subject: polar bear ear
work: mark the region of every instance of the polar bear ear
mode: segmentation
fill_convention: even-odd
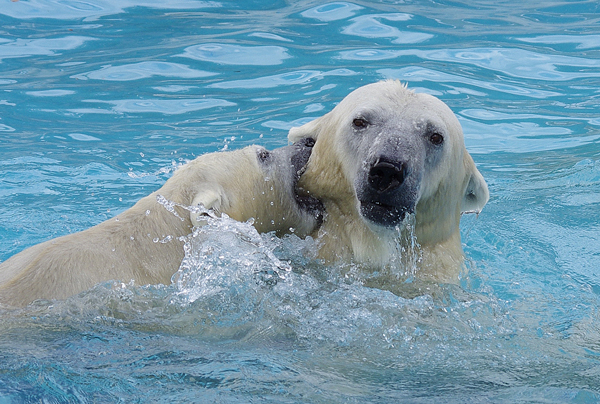
[[[215,214],[219,215],[223,200],[222,195],[218,192],[214,190],[203,190],[196,195],[192,203],[193,208],[201,205],[200,208],[204,208],[206,210],[211,210],[215,212]],[[194,226],[202,226],[207,223],[205,219],[208,213],[201,210],[192,210],[190,213],[190,218]]]
[[[461,205],[461,213],[474,213],[479,214],[489,199],[489,192],[488,187],[481,173],[473,166],[474,171],[471,172],[470,176]]]
[[[288,139],[291,143],[295,143],[300,140],[307,138],[311,138],[317,140],[319,134],[322,128],[324,122],[322,121],[329,115],[328,114],[313,120],[299,127],[292,127],[289,131],[288,135]]]

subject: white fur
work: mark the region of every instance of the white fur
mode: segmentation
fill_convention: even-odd
[[[56,299],[65,298],[87,289],[100,282],[111,280],[127,282],[134,280],[136,284],[169,284],[172,276],[178,269],[184,256],[183,243],[178,237],[189,234],[194,224],[202,224],[197,212],[190,213],[188,206],[200,205],[219,214],[224,212],[234,219],[244,221],[254,217],[254,226],[261,232],[275,231],[285,234],[291,227],[301,236],[311,232],[316,225],[315,217],[299,209],[295,202],[293,174],[288,154],[282,155],[275,151],[269,163],[259,162],[257,152],[268,153],[262,148],[251,146],[240,150],[208,154],[201,156],[177,170],[172,177],[157,191],[137,202],[133,207],[113,218],[84,231],[50,240],[28,248],[0,264],[0,302],[14,306],[21,306],[37,299]],[[170,211],[156,199],[167,201]]]
[[[352,92],[329,113],[302,126],[290,129],[289,140],[294,141],[309,137],[317,140],[305,171],[298,185],[306,193],[321,200],[325,208],[324,222],[317,234],[320,244],[319,256],[327,261],[356,261],[371,269],[384,268],[399,251],[397,243],[407,243],[410,237],[399,237],[397,228],[382,226],[366,219],[361,213],[357,192],[362,185],[367,163],[377,153],[397,154],[414,165],[410,175],[417,175],[416,198],[414,231],[420,257],[416,274],[422,278],[443,282],[455,282],[463,262],[459,225],[461,213],[481,211],[489,197],[487,186],[465,147],[461,126],[452,111],[440,100],[430,95],[413,93],[399,82],[388,80],[364,86]],[[443,146],[437,147],[428,142],[430,138],[421,138],[429,131],[439,132],[444,138]],[[352,124],[356,117],[367,117],[370,124],[368,129],[358,129]],[[400,250],[411,247],[402,244]]]

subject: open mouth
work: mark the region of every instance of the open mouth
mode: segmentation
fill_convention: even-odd
[[[397,225],[403,221],[406,215],[411,210],[406,207],[397,207],[380,203],[376,201],[360,201],[360,214],[368,220],[381,226],[392,227]]]

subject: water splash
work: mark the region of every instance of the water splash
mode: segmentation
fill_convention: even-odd
[[[169,200],[161,195],[157,195],[156,198],[157,202],[165,208],[169,212],[178,218],[182,221],[185,220],[176,212],[175,207],[181,207],[191,212],[197,212],[204,213],[204,211],[200,211],[197,209],[203,209],[200,207],[191,207],[174,202]]]
[[[207,216],[204,226],[194,228],[193,232],[185,238],[184,250],[185,256],[179,270],[173,277],[173,282],[177,287],[177,294],[181,302],[191,303],[203,296],[210,296],[232,288],[251,289],[257,285],[274,285],[285,278],[285,274],[291,271],[291,266],[287,263],[278,259],[274,254],[275,244],[269,242],[269,237],[260,235],[252,225],[252,220],[245,222],[238,222],[230,218],[225,213],[219,218],[212,216]]]
[[[418,270],[419,265],[422,260],[422,252],[420,244],[418,243],[415,231],[416,221],[416,215],[412,214],[408,214],[401,224],[396,227],[397,236],[395,240],[395,245],[397,253],[395,254],[396,260],[395,267],[399,269],[400,274],[407,277],[414,277]]]

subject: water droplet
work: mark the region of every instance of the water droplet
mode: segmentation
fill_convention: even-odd
[[[174,238],[170,235],[167,235],[167,236],[163,238],[163,239],[159,242],[164,244],[169,242]]]

